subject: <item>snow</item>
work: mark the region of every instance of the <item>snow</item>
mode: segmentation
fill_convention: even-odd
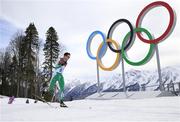
[[[46,103],[39,102],[35,104],[34,100],[30,99],[30,104],[25,104],[26,99],[22,98],[16,98],[13,104],[7,104],[9,98],[5,97],[0,97],[0,122],[9,121],[18,121],[16,122],[25,121],[58,121],[62,122],[69,121],[86,122],[87,121],[92,122],[99,121],[97,122],[104,121],[112,122],[115,121],[143,121],[143,122],[148,121],[161,121],[166,122],[164,121],[175,122],[173,121],[180,122],[180,97],[164,97],[144,99],[130,99],[108,100],[88,100],[86,99],[82,100],[78,100],[70,102],[65,102],[70,108],[50,108]],[[59,103],[52,103],[53,106],[59,106]]]

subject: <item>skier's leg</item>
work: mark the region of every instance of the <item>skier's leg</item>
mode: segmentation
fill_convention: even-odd
[[[64,99],[64,93],[60,88],[59,90],[59,98],[60,104]]]
[[[63,101],[64,95],[64,78],[62,74],[59,74],[60,76],[58,81],[60,89],[59,90],[59,101]]]
[[[59,77],[57,73],[52,79],[50,82],[49,90],[52,95],[54,94],[54,88],[57,80],[59,80],[59,78],[57,77]]]
[[[66,103],[65,105],[63,101],[64,99],[64,78],[62,74],[61,75],[60,82],[59,83],[60,87],[59,92],[59,97],[60,101],[59,99],[60,103],[60,107],[67,107]]]

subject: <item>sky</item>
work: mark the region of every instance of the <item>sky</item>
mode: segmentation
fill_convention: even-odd
[[[80,79],[85,80],[91,79],[96,80],[96,61],[89,58],[86,52],[86,46],[87,40],[89,36],[93,31],[97,30],[101,31],[107,35],[107,33],[110,27],[115,21],[119,19],[124,18],[128,19],[133,25],[135,25],[137,17],[143,8],[156,0],[86,0],[0,0],[0,48],[5,48],[8,44],[14,33],[19,30],[23,30],[24,31],[30,22],[34,22],[35,25],[39,33],[39,37],[45,41],[45,34],[48,28],[52,26],[56,29],[59,37],[59,41],[65,45],[67,51],[71,53],[71,57],[66,68],[64,72],[64,77],[69,80],[74,79]],[[159,43],[158,46],[160,55],[160,59],[161,67],[173,66],[180,65],[180,47],[179,49],[180,41],[179,42],[180,34],[180,22],[179,18],[180,8],[180,0],[163,0],[168,3],[174,10],[177,18],[175,27],[171,35],[165,40]],[[149,11],[145,16],[142,22],[142,26],[150,31],[155,38],[160,36],[165,30],[169,22],[169,15],[167,10],[163,7],[156,7]],[[134,61],[137,61],[143,58],[147,53],[149,48],[149,44],[144,43],[137,38],[136,39],[132,47],[127,52],[129,58]],[[150,61],[146,64],[141,66],[131,66],[125,62],[125,71],[128,71],[132,69],[141,70],[157,70],[156,55],[154,55]],[[113,34],[113,39],[117,41],[121,45],[123,39],[129,30],[128,26],[125,24],[120,24],[116,29]],[[116,56],[117,55],[108,49],[107,54],[103,57],[102,61],[107,67],[114,63]],[[106,79],[108,77],[116,73],[122,73],[121,68],[121,63],[115,70],[111,71],[104,71],[100,69],[100,80]],[[99,45],[102,41],[99,35],[93,39],[91,46],[92,52],[95,56]],[[42,51],[40,57],[43,62],[43,53]]]

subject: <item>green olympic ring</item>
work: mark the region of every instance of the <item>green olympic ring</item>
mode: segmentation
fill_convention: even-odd
[[[129,64],[135,66],[139,66],[147,63],[152,57],[154,53],[155,45],[156,44],[150,44],[150,47],[148,52],[146,56],[141,60],[137,62],[130,61],[130,59],[128,59],[127,55],[124,49],[125,45],[127,42],[130,35],[130,32],[128,32],[123,40],[122,45],[122,56],[125,61]],[[147,35],[150,40],[154,39],[153,38],[149,31],[144,28],[135,28],[134,31],[135,33],[139,32],[143,32]]]

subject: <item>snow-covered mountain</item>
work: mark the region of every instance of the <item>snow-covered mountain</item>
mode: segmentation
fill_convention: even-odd
[[[158,73],[157,71],[145,71],[135,70],[131,70],[125,73],[126,84],[126,87],[128,91],[134,91],[149,90],[153,91],[154,90],[159,90],[159,86]],[[65,92],[65,100],[83,99],[84,98],[97,92],[97,86],[95,82],[95,81],[90,82],[90,81],[85,82],[81,83],[81,81],[77,79],[75,79],[70,83],[66,85]],[[106,79],[105,81],[101,81],[100,87],[101,85],[101,91],[106,92],[110,92],[123,91],[123,84],[122,75],[120,74],[114,74],[113,76]],[[170,67],[166,67],[161,70],[162,74],[162,80],[165,85],[169,84],[170,83],[175,83],[180,82],[180,66],[172,66]]]

